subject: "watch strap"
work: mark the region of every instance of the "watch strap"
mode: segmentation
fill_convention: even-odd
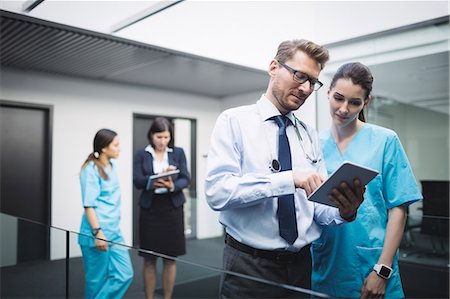
[[[101,229],[101,227],[97,227],[99,228],[93,228],[91,231],[93,236],[97,236],[99,232]]]

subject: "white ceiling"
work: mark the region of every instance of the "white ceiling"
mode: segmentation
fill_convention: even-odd
[[[449,14],[448,1],[195,1],[191,0],[181,1],[80,1],[46,0],[33,9],[28,15],[42,19],[90,30],[110,34],[115,27],[141,12],[147,12],[156,6],[176,4],[115,33],[117,36],[153,45],[224,61],[265,70],[269,61],[274,55],[277,46],[282,40],[296,38],[306,38],[321,44],[326,44],[444,16]],[[30,1],[18,0],[1,0],[0,9],[23,13],[23,6]]]
[[[79,1],[45,0],[29,13],[22,11],[25,6],[33,1],[1,0],[0,8],[6,10],[58,23],[112,35],[152,45],[254,68],[264,71],[275,52],[277,46],[282,40],[296,38],[306,38],[321,44],[327,44],[408,25],[449,15],[449,1],[238,1],[112,1]],[[384,64],[373,67],[378,92],[398,100],[432,108],[448,112],[449,75],[448,53],[438,54]],[[114,33],[113,30],[127,23],[133,24]],[[158,12],[163,6],[171,6],[166,9]],[[423,103],[424,98],[433,102]],[[152,15],[152,9],[158,13]]]

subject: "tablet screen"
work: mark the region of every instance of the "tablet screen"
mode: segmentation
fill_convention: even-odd
[[[359,178],[363,186],[368,184],[379,173],[376,170],[354,163],[347,161],[345,161],[340,167],[329,176],[327,180],[322,183],[308,198],[308,200],[331,206],[336,207],[335,205],[328,197],[334,187],[338,186],[341,182],[346,181],[353,188],[353,182],[355,178]]]

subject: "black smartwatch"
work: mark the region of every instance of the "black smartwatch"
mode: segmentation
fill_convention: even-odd
[[[92,231],[91,231],[93,236],[97,236],[99,232],[101,229],[101,227],[96,228],[92,229]]]
[[[373,269],[377,274],[377,275],[386,280],[390,278],[392,274],[393,270],[392,268],[384,264],[375,264],[373,268]]]

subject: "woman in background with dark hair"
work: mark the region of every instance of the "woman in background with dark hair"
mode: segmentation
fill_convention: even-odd
[[[114,131],[107,129],[101,129],[96,133],[93,143],[93,151],[82,165],[80,176],[82,199],[84,210],[78,241],[81,248],[86,277],[86,289],[85,294],[86,298],[122,298],[132,281],[133,271],[128,251],[124,246],[117,245],[113,243],[124,244],[124,239],[119,227],[120,217],[120,203],[121,199],[120,188],[115,163],[110,160],[118,158],[120,152],[119,143],[119,138]]]
[[[314,290],[333,297],[348,298],[404,298],[398,265],[398,250],[403,233],[406,219],[406,210],[408,205],[422,198],[405,152],[397,135],[394,131],[375,125],[366,123],[363,112],[364,107],[370,104],[373,78],[369,68],[359,62],[345,64],[338,69],[332,80],[328,94],[332,124],[330,129],[322,132],[320,138],[328,173],[330,174],[346,160],[377,170],[379,174],[367,185],[363,201],[353,222],[344,225],[323,227],[321,237],[312,244],[313,265],[312,284]]]
[[[138,189],[143,190],[140,196],[140,221],[139,225],[140,247],[145,250],[149,250],[173,257],[184,255],[186,251],[184,228],[184,217],[183,206],[186,200],[182,190],[190,184],[190,175],[187,168],[186,158],[183,149],[178,147],[168,148],[172,133],[172,126],[169,120],[158,116],[153,122],[148,132],[149,145],[136,153],[134,158],[133,177],[134,184]],[[156,282],[156,256],[141,251],[140,255],[144,257],[144,277],[146,298],[153,298]],[[163,257],[163,265],[162,278],[164,294],[164,298],[171,298],[176,275],[176,265],[175,260]],[[149,176],[176,169],[180,171],[178,175],[151,180]]]

